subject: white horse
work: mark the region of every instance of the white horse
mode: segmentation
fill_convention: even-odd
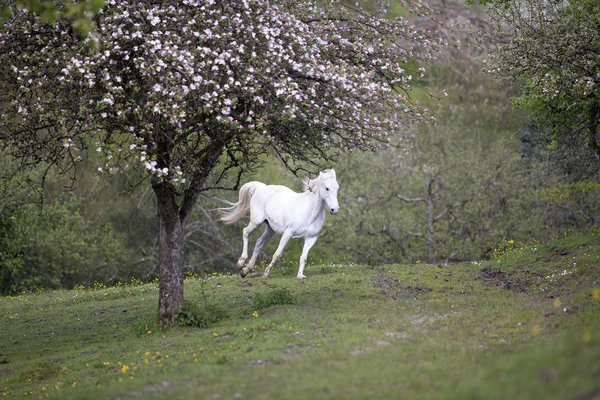
[[[315,180],[303,179],[304,193],[297,193],[284,186],[276,185],[269,185],[256,181],[249,182],[240,187],[238,203],[230,203],[231,207],[219,209],[223,213],[221,220],[227,224],[231,224],[237,221],[250,209],[250,222],[243,230],[243,251],[237,263],[238,268],[242,277],[246,276],[254,267],[258,255],[274,234],[278,233],[282,235],[279,245],[263,275],[267,277],[273,265],[282,255],[284,247],[291,238],[305,238],[297,278],[302,279],[306,277],[303,272],[309,251],[316,241],[319,233],[325,224],[325,215],[324,208],[327,207],[331,214],[336,214],[340,211],[337,196],[339,188],[335,172],[332,168],[321,172]],[[265,231],[257,241],[251,258],[247,264],[249,235],[264,222]]]

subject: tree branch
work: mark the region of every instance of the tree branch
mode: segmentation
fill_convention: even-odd
[[[426,199],[419,197],[412,198],[406,197],[402,195],[398,194],[396,194],[396,197],[406,202],[427,202]]]

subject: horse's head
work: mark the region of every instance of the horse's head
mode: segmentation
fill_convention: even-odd
[[[314,189],[317,194],[325,201],[331,214],[337,214],[339,211],[339,206],[337,198],[339,187],[339,185],[336,179],[335,170],[331,169],[320,172],[319,177],[312,182],[316,182]]]

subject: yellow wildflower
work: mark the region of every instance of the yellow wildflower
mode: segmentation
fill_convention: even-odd
[[[561,305],[561,300],[557,298],[553,300],[553,305],[555,308],[559,308]]]

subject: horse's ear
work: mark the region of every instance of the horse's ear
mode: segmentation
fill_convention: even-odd
[[[309,190],[312,192],[314,192],[315,187],[316,183],[314,180],[309,180],[308,185]]]
[[[336,178],[335,170],[333,169],[327,169],[329,170],[321,171],[319,172],[319,176],[323,176],[325,171],[328,174],[333,176],[333,178]]]

